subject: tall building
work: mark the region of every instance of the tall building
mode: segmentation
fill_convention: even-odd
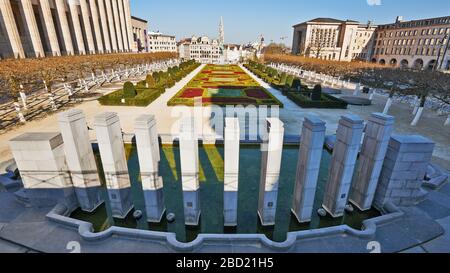
[[[292,53],[301,55],[329,60],[344,61],[349,61],[356,59],[370,60],[371,51],[374,38],[374,34],[376,27],[370,24],[362,25],[356,21],[348,20],[344,21],[331,18],[318,18],[298,24],[294,26],[294,36],[293,40]]]
[[[130,10],[130,0],[0,0],[0,54],[2,58],[13,57],[18,58],[86,54],[125,52],[137,51],[133,45],[132,24]]]
[[[211,39],[206,36],[199,37],[193,36],[189,45],[189,58],[194,60],[200,63],[207,64],[219,64],[221,60],[221,51],[219,41],[216,39]]]
[[[171,35],[167,35],[157,32],[152,32],[148,34],[149,46],[149,52],[177,52],[177,44],[175,36]]]
[[[132,16],[131,19],[132,24],[133,40],[133,45],[137,52],[149,52],[148,30],[149,26],[148,25],[148,21],[147,21],[143,19]]]
[[[375,47],[371,62],[377,62],[381,64],[386,64],[408,68],[450,70],[450,51],[449,47],[450,35],[450,16],[445,17],[407,21],[403,21],[399,16],[394,24],[380,25],[377,30]]]

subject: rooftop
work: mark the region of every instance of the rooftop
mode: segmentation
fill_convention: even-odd
[[[359,22],[358,21],[350,20],[341,20],[333,18],[316,18],[305,22],[294,25],[294,27],[305,24],[312,23],[318,23],[333,24],[352,23],[359,24]]]

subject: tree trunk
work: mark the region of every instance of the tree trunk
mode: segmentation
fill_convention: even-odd
[[[448,115],[447,119],[444,125],[445,126],[450,126],[450,115]]]
[[[421,98],[420,105],[414,119],[411,124],[411,126],[417,126],[423,113],[426,101],[427,96],[422,96]]]

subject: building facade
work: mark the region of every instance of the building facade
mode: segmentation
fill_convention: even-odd
[[[133,45],[132,24],[130,10],[130,0],[0,0],[0,54],[2,58],[16,57],[20,58],[70,55],[78,55],[104,53],[112,53],[136,51]]]
[[[437,18],[408,21],[403,21],[401,17],[397,18],[396,22],[392,24],[378,26],[372,62],[407,68],[450,70],[450,51],[449,47],[450,27],[450,16]]]
[[[148,30],[149,26],[147,21],[143,19],[132,16],[131,19],[133,38],[133,45],[134,49],[138,52],[149,52]]]
[[[149,46],[149,52],[177,52],[177,44],[175,36],[170,35],[166,35],[158,32],[152,32],[148,34]]]
[[[218,39],[211,39],[206,36],[199,37],[193,36],[189,45],[189,58],[203,64],[219,64],[221,61],[221,57],[222,55]]]
[[[298,55],[329,60],[344,61],[349,61],[356,59],[370,60],[371,51],[374,40],[374,35],[376,27],[371,24],[363,25],[356,21],[348,20],[344,21],[331,18],[318,18],[298,24],[294,26],[294,36],[293,40],[292,53]]]

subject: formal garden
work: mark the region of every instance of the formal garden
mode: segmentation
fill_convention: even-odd
[[[194,106],[194,99],[201,96],[203,105],[217,105],[221,106],[232,105],[276,105],[283,107],[282,103],[275,98],[272,94],[262,87],[237,65],[206,65],[198,75],[197,75],[183,88],[166,104],[169,106],[175,106],[179,105]]]
[[[115,106],[140,106],[144,107],[149,105],[163,94],[167,88],[170,88],[185,77],[200,65],[193,60],[184,62],[177,66],[169,68],[166,72],[161,71],[152,73],[147,75],[145,80],[143,80],[134,85],[132,82],[125,82],[123,88],[102,97],[98,100],[102,105]]]

